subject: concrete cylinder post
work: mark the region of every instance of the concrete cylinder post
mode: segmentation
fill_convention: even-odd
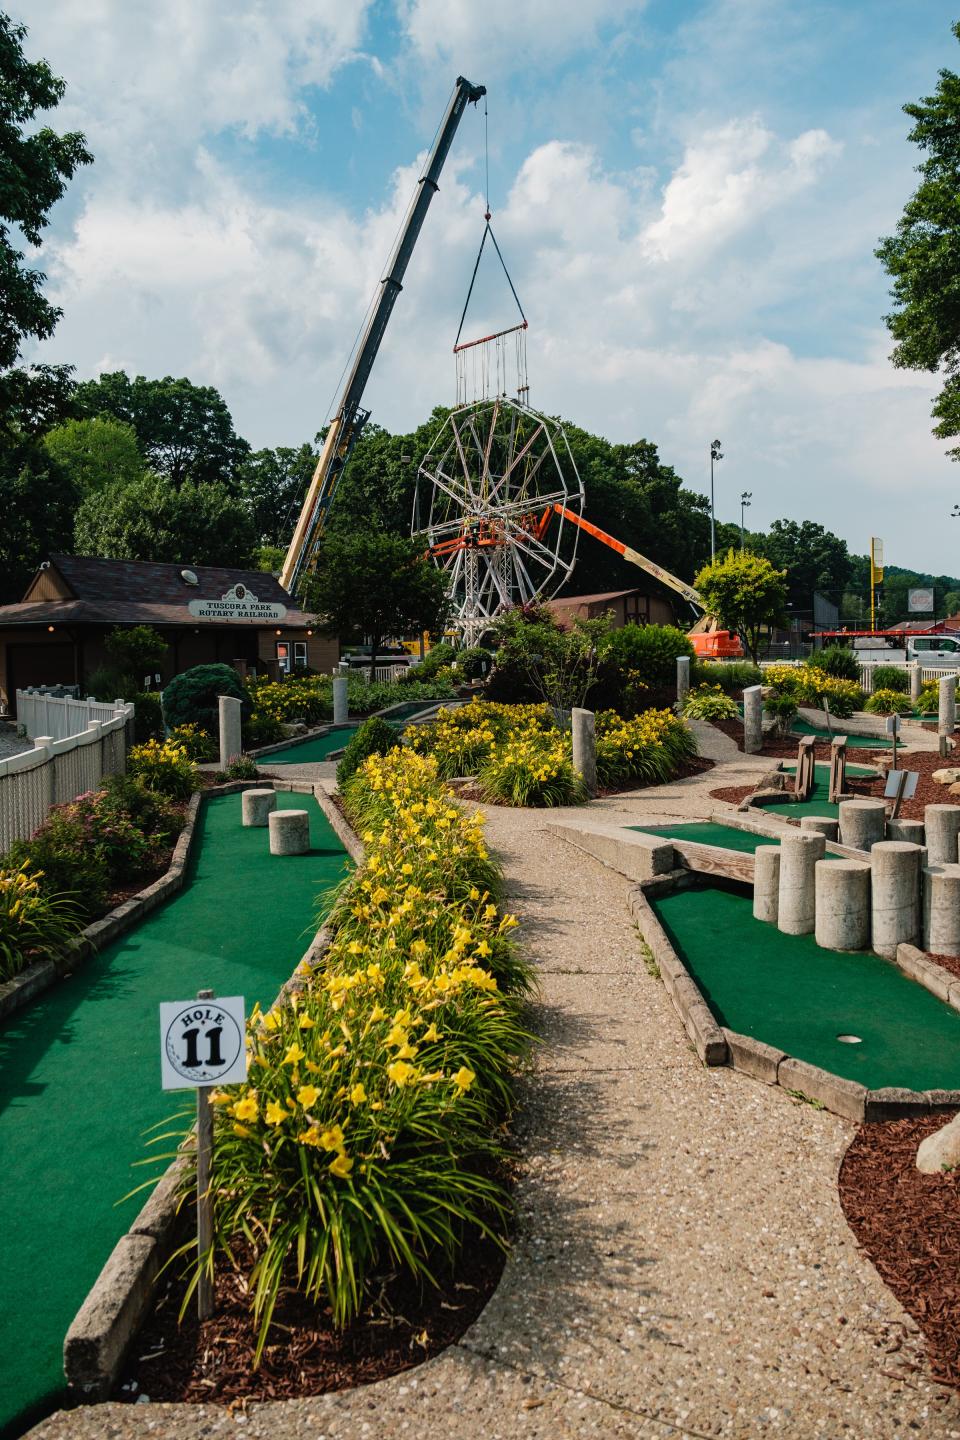
[[[346,675],[339,675],[332,680],[333,700],[333,722],[338,725],[345,724],[348,718],[348,681]]]
[[[823,835],[798,832],[784,836],[782,840],[778,900],[778,928],[782,933],[798,935],[812,933],[815,927],[815,866],[825,855],[825,841]]]
[[[242,793],[241,800],[242,823],[243,827],[266,827],[271,813],[276,809],[276,794],[274,789],[249,789]]]
[[[909,674],[910,696],[913,707],[916,708],[919,698],[922,685],[922,673],[921,666],[918,662],[914,662],[909,668]]]
[[[872,870],[871,899],[871,931],[873,952],[890,959],[895,959],[898,944],[917,944],[920,937],[921,905],[921,863],[924,855],[920,847],[901,841],[885,841],[874,844],[870,854]]]
[[[925,846],[925,829],[923,821],[914,819],[899,818],[891,819],[887,822],[888,839],[908,842],[921,846]]]
[[[690,672],[691,664],[689,656],[678,656],[676,661],[677,675],[677,707],[678,713],[682,713],[683,707],[690,689]]]
[[[960,865],[935,865],[928,865],[923,872],[922,925],[922,942],[924,950],[941,955],[960,956]]]
[[[762,686],[756,685],[744,689],[743,694],[744,718],[744,751],[748,754],[760,753],[762,746]]]
[[[948,804],[931,804],[924,807],[924,824],[929,864],[956,864],[958,860],[958,844],[960,844],[960,805]]]
[[[754,881],[753,914],[755,919],[774,925],[778,923],[778,905],[781,857],[779,845],[762,845],[757,847],[754,858]]]
[[[886,806],[882,800],[863,799],[842,801],[839,806],[839,831],[841,843],[847,847],[865,851],[884,839],[886,819]]]
[[[868,945],[870,936],[870,891],[871,867],[868,862],[849,859],[824,859],[815,865],[815,940],[819,947],[839,951],[854,951],[863,949]]]
[[[800,827],[802,833],[822,834],[826,841],[837,842],[839,838],[839,820],[830,817],[812,816],[805,816],[801,818]]]
[[[306,810],[285,809],[272,811],[268,816],[269,847],[271,855],[299,855],[308,853],[310,848],[309,814]]]
[[[588,796],[595,797],[597,793],[597,760],[594,712],[576,707],[571,711],[572,727],[573,767],[582,777]]]
[[[242,754],[242,739],[241,720],[242,708],[241,701],[233,696],[218,696],[220,761],[221,768],[226,768],[232,760]]]
[[[947,738],[953,735],[956,722],[956,703],[957,675],[942,676],[939,681],[938,692],[938,735],[940,742],[940,753],[943,757],[948,752]]]

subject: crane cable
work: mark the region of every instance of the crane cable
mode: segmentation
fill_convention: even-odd
[[[486,97],[484,97],[485,190],[485,226],[462,313],[454,345],[455,352],[459,344],[483,252],[488,234],[495,249],[524,326],[528,323],[515,287],[490,223],[492,216],[489,195],[489,151],[488,110]]]

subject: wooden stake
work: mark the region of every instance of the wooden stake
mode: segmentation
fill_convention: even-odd
[[[897,787],[896,793],[894,797],[892,810],[890,818],[897,819],[900,811],[907,782],[909,771],[898,772]]]
[[[211,1249],[213,1240],[213,1212],[211,1186],[213,1135],[213,1112],[210,1102],[210,1086],[199,1086],[197,1090],[197,1225],[198,1255],[201,1267],[197,1289],[198,1316],[201,1323],[212,1315],[214,1307],[214,1280],[211,1255],[209,1268],[205,1259]],[[213,1000],[214,990],[200,990],[197,996],[198,1000]]]

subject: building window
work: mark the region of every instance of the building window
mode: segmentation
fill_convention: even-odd
[[[295,641],[293,646],[294,654],[293,658],[295,667],[307,667],[307,641]]]
[[[291,673],[291,660],[290,643],[286,641],[278,641],[276,644],[276,654],[278,669],[281,674],[288,675]]]

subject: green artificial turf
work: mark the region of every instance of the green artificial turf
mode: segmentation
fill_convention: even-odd
[[[824,728],[814,726],[797,716],[790,724],[791,732],[798,735],[813,735],[822,740],[831,740],[834,734],[844,734],[843,721],[839,718],[834,720],[834,730],[830,733]],[[892,744],[891,737],[871,737],[847,734],[847,749],[878,749],[889,748]]]
[[[960,1014],[901,973],[892,963],[868,953],[847,954],[819,948],[811,936],[789,936],[753,918],[750,894],[711,884],[648,899],[677,952],[691,972],[718,1022],[736,1032],[747,1034],[799,1058],[872,1088],[897,1085],[912,1089],[960,1088]],[[839,1042],[841,1033],[862,1037],[860,1045]]]
[[[186,888],[137,927],[11,1019],[0,1032],[0,1153],[3,1157],[0,1215],[5,1300],[0,1310],[0,1431],[54,1405],[63,1386],[62,1349],[66,1330],[114,1246],[148,1195],[115,1204],[147,1174],[130,1166],[146,1154],[144,1131],[192,1103],[192,1092],[163,1092],[160,1087],[159,1002],[191,998],[201,988],[245,996],[248,1012],[256,1000],[269,1006],[305,951],[317,925],[318,899],[344,875],[344,850],[312,796],[277,793],[278,807],[309,810],[312,850],[307,856],[270,857],[266,829],[240,826],[240,794],[214,798],[203,804]]]
[[[684,822],[660,827],[632,826],[627,828],[638,832],[668,839],[687,840],[752,854],[759,845],[777,844],[777,837],[762,836],[713,822]]]
[[[302,741],[294,741],[285,749],[261,757],[258,762],[268,769],[276,765],[313,763],[327,760],[331,753],[342,749],[349,741],[356,728],[355,726],[341,726],[324,735],[312,737]]]

